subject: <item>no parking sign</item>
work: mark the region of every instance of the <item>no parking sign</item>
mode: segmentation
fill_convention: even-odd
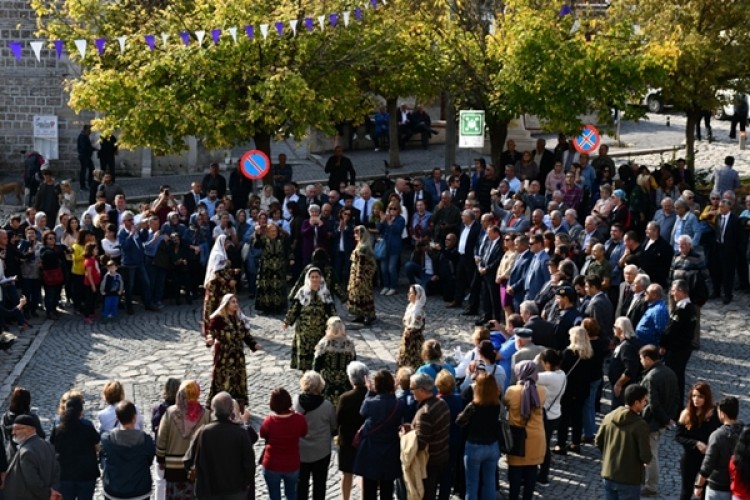
[[[583,127],[581,134],[574,140],[574,147],[579,153],[586,154],[591,154],[597,150],[601,142],[601,137],[599,132],[594,125],[588,124]]]
[[[262,179],[270,170],[271,162],[268,156],[263,152],[257,149],[246,152],[241,158],[239,167],[242,174],[249,179],[253,180]]]

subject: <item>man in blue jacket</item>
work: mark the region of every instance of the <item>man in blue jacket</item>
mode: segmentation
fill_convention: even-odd
[[[145,264],[144,253],[144,245],[148,237],[147,228],[139,229],[134,223],[134,214],[130,211],[126,211],[121,215],[122,225],[118,233],[118,241],[121,248],[121,269],[125,283],[125,294],[126,310],[128,314],[133,314],[133,293],[137,276],[141,281],[141,293],[147,310],[157,310],[149,301],[150,293],[150,284]]]

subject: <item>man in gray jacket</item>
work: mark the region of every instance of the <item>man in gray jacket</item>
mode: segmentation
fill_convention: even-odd
[[[59,480],[59,467],[54,449],[49,443],[37,436],[35,419],[28,415],[20,415],[14,420],[13,429],[13,438],[18,444],[18,450],[9,464],[3,490],[6,499],[21,499],[46,500],[63,497],[53,487]]]
[[[730,485],[729,462],[744,425],[742,421],[737,419],[739,412],[739,400],[734,397],[725,397],[717,404],[718,416],[723,425],[711,433],[706,451],[699,474],[696,479],[694,494],[697,498],[701,498],[707,482],[706,498],[731,500],[732,496]]]

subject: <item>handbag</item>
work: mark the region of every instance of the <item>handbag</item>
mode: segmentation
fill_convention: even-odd
[[[63,271],[61,267],[58,267],[50,269],[43,269],[42,274],[43,284],[46,286],[58,286],[64,284],[64,276]]]
[[[525,447],[527,435],[526,426],[527,419],[523,426],[519,426],[511,425],[507,418],[507,410],[501,411],[501,415],[498,422],[499,428],[499,443],[500,451],[505,454],[521,457],[525,457]]]
[[[388,254],[386,242],[385,238],[378,238],[374,246],[374,252],[376,260],[382,260],[387,258]]]
[[[396,412],[400,405],[399,401],[397,400],[392,411],[385,420],[375,427],[369,432],[370,435],[381,429],[386,423],[388,423]],[[352,440],[352,446],[357,449],[360,445],[362,440],[365,436],[364,427],[364,422],[361,427],[357,431],[354,436]]]

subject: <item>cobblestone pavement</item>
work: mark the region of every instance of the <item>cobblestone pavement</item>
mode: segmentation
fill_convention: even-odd
[[[34,405],[48,429],[59,397],[67,388],[81,388],[86,394],[86,414],[91,418],[103,405],[99,392],[108,379],[115,378],[125,382],[127,396],[146,412],[158,400],[161,387],[168,377],[196,377],[204,388],[208,389],[211,363],[208,351],[201,342],[198,326],[201,306],[167,306],[161,313],[137,312],[136,316],[123,316],[115,324],[86,326],[79,316],[68,316],[54,323],[47,322],[36,332],[39,348],[28,352],[30,361],[16,382],[32,391]],[[739,296],[733,304],[721,307],[712,302],[704,311],[704,335],[701,351],[694,353],[689,366],[688,380],[704,379],[710,381],[716,396],[731,394],[741,397],[742,415],[750,422],[747,386],[750,380],[748,357],[746,310],[747,296]],[[254,334],[264,348],[263,352],[247,353],[248,381],[250,392],[250,407],[257,425],[268,412],[268,397],[274,387],[283,386],[296,394],[299,373],[288,368],[290,351],[291,332],[281,330],[281,317],[254,317]],[[392,297],[377,296],[378,321],[366,329],[350,324],[349,333],[355,342],[359,358],[372,369],[393,368],[400,332],[400,320],[407,302],[403,291]],[[582,455],[554,456],[550,486],[538,490],[537,497],[594,499],[601,498],[599,453],[591,446],[584,446]],[[428,303],[427,336],[439,339],[447,352],[457,345],[467,349],[471,322],[447,309],[439,298],[429,298]],[[679,483],[678,461],[680,450],[673,439],[674,433],[670,431],[664,436],[660,454],[662,466],[661,481],[662,498],[677,498]],[[338,498],[338,474],[334,457],[329,478],[328,498]],[[259,474],[257,480],[259,498],[266,498],[264,482]],[[20,343],[13,348],[3,364],[23,347]],[[242,304],[246,312],[252,310],[248,300],[243,298]],[[504,483],[499,498],[504,498],[508,485]]]

